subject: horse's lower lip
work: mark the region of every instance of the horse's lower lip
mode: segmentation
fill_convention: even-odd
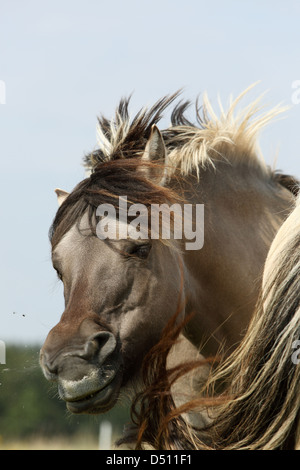
[[[93,393],[85,396],[66,400],[66,404],[69,411],[75,414],[84,413],[100,413],[106,411],[112,407],[118,394],[119,388],[119,380],[115,379],[104,387]]]

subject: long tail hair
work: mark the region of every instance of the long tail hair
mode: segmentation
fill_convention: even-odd
[[[176,409],[171,396],[171,386],[184,372],[200,365],[192,362],[186,365],[186,370],[182,365],[170,371],[166,370],[166,357],[179,334],[180,330],[175,324],[167,326],[160,342],[148,356],[144,369],[145,391],[139,395],[133,405],[134,421],[138,429],[136,448],[142,448],[145,443],[159,450],[171,449],[266,450],[295,449],[300,442],[300,242],[300,198],[298,204],[279,231],[272,245],[265,265],[263,281],[260,298],[246,334],[240,345],[228,359],[214,368],[200,397]],[[185,413],[192,411],[196,412],[204,406],[212,418],[211,423],[204,429],[195,429],[185,418]],[[223,392],[216,393],[220,384],[227,384]]]

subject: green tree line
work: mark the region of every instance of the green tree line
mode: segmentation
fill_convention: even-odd
[[[57,386],[46,381],[39,366],[39,346],[20,346],[12,345],[6,347],[6,365],[0,365],[0,438],[4,439],[21,438],[38,435],[48,436],[59,435],[66,435],[70,436],[83,432],[98,434],[100,421],[104,419],[111,421],[115,432],[122,434],[122,429],[128,420],[129,413],[127,408],[115,408],[105,415],[92,416],[84,415],[72,415],[67,410],[64,402],[59,399],[57,392]]]

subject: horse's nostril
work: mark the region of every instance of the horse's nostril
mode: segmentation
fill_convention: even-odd
[[[92,359],[96,354],[98,350],[98,344],[96,340],[88,340],[84,348],[84,353],[79,355],[85,359]]]
[[[85,346],[85,358],[88,359],[97,356],[97,363],[102,364],[109,355],[115,350],[116,344],[116,340],[113,334],[109,332],[103,331],[92,336],[87,342]]]
[[[76,381],[81,376],[83,371],[88,367],[94,368],[95,371],[104,364],[109,356],[115,350],[117,342],[113,334],[106,331],[100,331],[89,336],[85,342],[77,341],[61,349],[47,351],[44,347],[40,354],[40,361],[45,377],[50,381],[56,382],[62,380],[67,380]],[[106,363],[107,367],[110,364]]]

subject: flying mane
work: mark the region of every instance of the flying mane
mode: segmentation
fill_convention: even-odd
[[[186,116],[186,112],[190,105],[190,101],[181,101],[175,105],[171,113],[171,124],[169,128],[161,131],[168,151],[168,164],[170,177],[179,168],[182,175],[195,174],[199,177],[201,168],[214,167],[217,160],[226,160],[235,165],[242,164],[254,168],[267,177],[271,175],[275,177],[262,159],[257,139],[259,133],[271,120],[288,109],[279,105],[270,110],[262,112],[261,96],[241,110],[237,112],[238,104],[254,85],[242,92],[235,100],[230,100],[229,108],[226,112],[219,100],[220,114],[219,117],[205,93],[203,97],[203,102],[201,106],[196,101],[196,125],[189,121]],[[132,120],[129,113],[130,97],[121,100],[116,110],[114,118],[110,120],[102,116],[98,118],[97,132],[99,148],[87,155],[83,161],[87,170],[93,171],[99,163],[121,159],[137,158],[143,153],[147,140],[150,135],[152,126],[158,124],[166,110],[180,94],[180,91],[157,101],[150,109],[141,109]],[[285,187],[291,181],[286,181]]]
[[[142,109],[131,119],[129,111],[130,97],[121,100],[116,110],[114,118],[110,120],[103,116],[98,118],[97,132],[98,136],[98,148],[86,155],[83,162],[89,176],[77,185],[59,209],[50,231],[50,237],[53,247],[76,221],[88,210],[91,229],[94,224],[95,211],[99,204],[109,203],[115,205],[119,196],[128,195],[128,201],[146,205],[179,202],[178,193],[169,185],[162,186],[145,177],[145,173],[136,170],[145,164],[141,159],[153,126],[159,123],[167,109],[180,96],[180,91],[171,95],[163,97],[149,109]],[[171,112],[171,125],[166,129],[161,131],[167,151],[167,160],[166,167],[169,179],[173,177],[192,175],[198,178],[206,168],[215,168],[218,161],[224,161],[236,166],[245,166],[254,171],[258,178],[276,185],[278,183],[296,195],[298,191],[299,185],[295,178],[271,170],[263,160],[258,144],[258,135],[264,126],[287,109],[279,105],[262,113],[261,96],[241,110],[236,111],[241,100],[253,86],[252,85],[231,102],[227,112],[219,101],[220,117],[214,110],[206,94],[204,94],[202,107],[196,101],[196,124],[191,123],[186,116],[186,112],[190,105],[190,101],[179,101]]]

